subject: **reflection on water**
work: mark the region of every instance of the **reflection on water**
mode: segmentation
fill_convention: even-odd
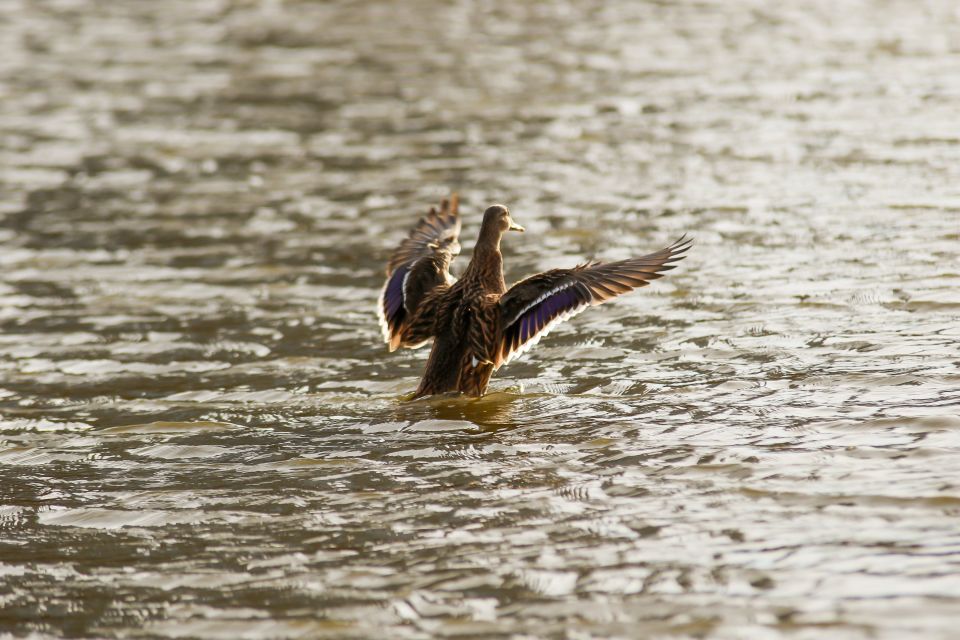
[[[960,604],[960,346],[960,162],[955,103],[960,86],[960,15],[950,2],[771,3],[631,2],[326,2],[11,0],[0,6],[0,629],[14,634],[238,638],[391,637],[798,637],[952,637]],[[486,203],[505,201],[530,232],[504,243],[509,279],[591,257],[614,259],[648,252],[689,230],[696,248],[670,277],[560,327],[524,359],[501,370],[487,398],[399,401],[416,386],[425,352],[385,352],[373,312],[385,257],[422,209],[453,189],[460,191],[470,239]]]

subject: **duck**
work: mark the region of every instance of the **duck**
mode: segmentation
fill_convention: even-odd
[[[507,288],[500,244],[506,232],[524,232],[525,228],[514,221],[507,206],[495,204],[486,208],[471,259],[458,279],[450,273],[450,266],[460,252],[459,236],[461,229],[458,197],[454,193],[438,207],[431,207],[389,257],[377,308],[382,335],[391,353],[399,348],[419,348],[433,341],[421,382],[407,400],[454,392],[474,397],[484,396],[493,373],[533,347],[555,326],[587,309],[646,285],[673,269],[693,244],[685,234],[669,246],[645,256],[610,262],[589,261],[567,269],[552,269],[526,278]]]

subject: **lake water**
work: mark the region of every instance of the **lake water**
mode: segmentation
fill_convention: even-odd
[[[58,637],[347,638],[954,638],[960,617],[960,9],[949,1],[513,2],[494,0],[336,2],[224,0],[4,0],[0,16],[0,636]],[[462,196],[464,265],[485,205],[503,201],[529,232],[504,240],[508,282],[543,269],[648,253],[689,232],[697,241],[687,258],[662,281],[563,324],[523,359],[500,370],[484,400],[399,401],[417,386],[425,351],[386,352],[374,313],[386,257],[420,213],[454,189]]]

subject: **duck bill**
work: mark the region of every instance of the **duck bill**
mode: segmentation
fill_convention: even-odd
[[[524,227],[518,224],[511,219],[510,224],[508,228],[509,230],[521,232],[521,233],[525,231]]]

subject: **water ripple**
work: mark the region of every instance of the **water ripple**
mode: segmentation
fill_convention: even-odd
[[[953,638],[960,598],[960,483],[955,462],[960,446],[960,294],[956,112],[960,18],[952,3],[706,2],[409,3],[200,0],[28,3],[0,2],[0,164],[0,628],[18,637],[125,636],[230,638],[469,637]],[[696,247],[669,277],[557,328],[534,352],[500,370],[487,398],[403,401],[422,371],[424,351],[386,353],[373,316],[386,254],[403,237],[418,211],[454,189],[462,194],[466,255],[484,205],[503,200],[531,233],[504,241],[508,281],[539,270],[644,253],[689,231]]]

